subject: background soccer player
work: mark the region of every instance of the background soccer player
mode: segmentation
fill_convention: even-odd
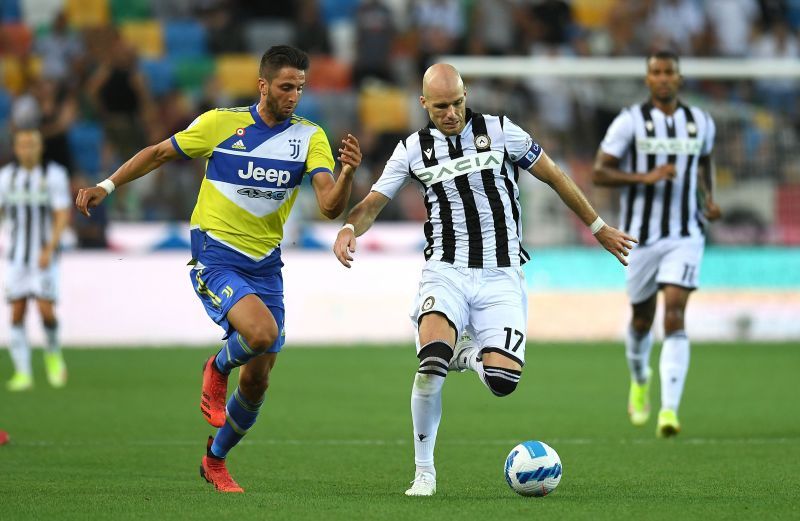
[[[16,161],[0,169],[0,206],[4,211],[7,232],[8,260],[6,279],[6,295],[11,307],[10,351],[15,371],[6,388],[11,391],[23,391],[33,387],[30,349],[25,332],[25,318],[28,299],[32,298],[36,300],[46,334],[45,365],[48,381],[54,388],[64,387],[67,377],[66,367],[60,348],[58,326],[54,305],[58,295],[58,253],[62,234],[69,222],[70,202],[71,196],[66,168],[54,162],[43,163],[43,144],[40,132],[34,129],[22,129],[15,132],[13,138],[13,149]]]
[[[416,472],[408,496],[431,496],[437,491],[433,454],[441,413],[441,392],[448,370],[472,369],[495,396],[507,396],[515,390],[524,364],[527,321],[527,294],[521,264],[530,258],[519,242],[522,236],[517,168],[525,169],[554,189],[562,199],[594,233],[598,241],[624,264],[633,239],[603,222],[572,180],[547,156],[531,136],[507,118],[476,113],[466,108],[466,90],[458,71],[446,63],[431,66],[424,75],[420,103],[428,113],[431,123],[400,142],[372,190],[350,213],[332,248],[340,262],[348,268],[356,247],[356,237],[366,232],[385,205],[408,182],[418,182],[424,194],[429,219],[424,227],[427,245],[424,251],[426,262],[411,318],[417,330],[417,355],[420,361],[411,396]],[[455,340],[468,328],[474,341],[460,343],[454,356]]]
[[[249,107],[212,110],[201,115],[187,129],[158,144],[142,150],[98,186],[80,190],[75,204],[84,213],[101,202],[115,187],[141,177],[166,162],[181,158],[207,157],[206,172],[191,219],[191,243],[194,266],[189,276],[210,317],[224,329],[226,341],[218,353],[209,358],[204,367],[201,409],[210,424],[220,428],[215,437],[209,437],[206,456],[202,460],[200,474],[222,492],[243,492],[227,471],[224,458],[256,421],[269,381],[269,374],[284,343],[284,312],[280,246],[284,225],[305,176],[310,177],[321,212],[330,219],[340,215],[348,199],[355,171],[361,161],[360,145],[352,134],[343,140],[338,159],[344,164],[336,181],[332,174],[334,163],[327,137],[320,127],[293,114],[304,88],[309,60],[305,53],[288,45],[271,47],[261,58],[258,83],[260,101]],[[232,369],[240,366],[239,385],[225,405],[227,377]]]
[[[722,215],[713,198],[714,170],[711,155],[716,127],[708,113],[697,107],[685,105],[677,98],[681,80],[677,55],[664,51],[648,56],[645,82],[652,96],[643,104],[624,108],[610,126],[597,154],[594,172],[595,184],[622,188],[620,227],[638,238],[639,246],[631,253],[627,275],[627,291],[632,307],[632,321],[626,337],[626,353],[632,379],[628,407],[633,425],[644,425],[649,417],[650,354],[653,342],[651,332],[659,288],[664,294],[664,340],[659,363],[661,382],[661,409],[658,416],[657,435],[666,437],[676,435],[680,429],[677,413],[689,364],[689,342],[685,330],[684,315],[690,292],[697,288],[704,246],[704,221],[717,219]],[[702,193],[702,204],[698,206],[697,189]]]

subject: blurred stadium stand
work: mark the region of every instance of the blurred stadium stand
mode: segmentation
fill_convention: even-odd
[[[367,0],[258,3],[235,0],[184,0],[165,3],[152,0],[3,0],[0,15],[0,125],[8,131],[19,117],[36,117],[35,82],[58,75],[48,64],[67,61],[67,74],[56,77],[64,97],[74,98],[81,110],[69,134],[76,183],[99,178],[127,159],[107,133],[103,110],[87,92],[87,83],[95,70],[123,45],[135,56],[131,66],[145,77],[146,93],[136,93],[137,115],[131,122],[144,144],[164,139],[210,107],[254,103],[258,56],[271,45],[285,43],[304,45],[312,57],[307,96],[297,111],[322,125],[333,142],[346,131],[360,135],[366,156],[352,200],[366,194],[398,138],[425,123],[418,105],[419,72],[439,53],[460,56],[553,56],[638,58],[657,47],[679,47],[686,58],[800,58],[797,30],[800,19],[800,4],[797,0],[734,2],[683,0],[660,0],[655,2],[571,0]],[[719,243],[800,245],[799,219],[800,155],[796,150],[799,126],[798,77],[688,80],[684,97],[708,109],[718,122],[719,198],[729,217],[713,229],[711,238]],[[616,193],[590,186],[591,158],[607,125],[621,106],[645,99],[640,77],[564,79],[537,73],[533,77],[467,77],[471,105],[485,112],[505,112],[532,132],[577,181],[606,216],[616,213]],[[591,239],[567,212],[530,182],[522,195],[530,204],[526,240],[534,244],[591,244]],[[186,198],[178,207],[191,207],[194,192],[168,186],[186,181],[161,179],[144,184],[130,201],[111,200],[110,216],[118,221],[157,217],[163,214],[136,205],[169,205],[162,195]],[[426,215],[421,201],[410,193],[394,200],[381,218],[391,220],[417,220]],[[686,42],[676,40],[676,28],[663,23],[663,14],[679,7],[697,19]],[[720,32],[720,20],[734,20],[749,45],[737,51]],[[433,26],[448,30],[449,41],[431,41],[429,32]],[[0,162],[10,160],[8,135],[0,139]],[[312,204],[300,204],[305,218],[318,219]],[[189,167],[193,187],[199,185],[200,167]],[[74,45],[78,53],[57,52],[64,41]],[[64,14],[64,30],[58,28],[58,13]],[[180,109],[169,106],[180,100]]]
[[[270,45],[286,43],[302,46],[311,56],[308,87],[297,113],[321,124],[335,144],[346,131],[358,135],[365,156],[352,191],[352,203],[366,195],[399,139],[425,124],[427,118],[418,103],[421,71],[439,55],[484,59],[541,57],[635,59],[636,73],[565,78],[547,75],[547,69],[532,69],[509,75],[466,75],[470,106],[482,112],[506,114],[532,133],[575,180],[606,219],[616,221],[618,193],[590,184],[594,154],[607,126],[623,106],[644,101],[644,57],[649,50],[677,47],[684,59],[705,58],[730,67],[731,60],[800,60],[800,0],[344,0],[301,0],[294,2],[258,2],[236,0],[2,0],[0,8],[0,164],[11,160],[10,129],[41,118],[42,81],[56,82],[56,105],[78,107],[66,134],[72,159],[74,188],[105,178],[141,145],[158,142],[187,126],[199,113],[214,107],[249,105],[257,100],[256,83],[259,57]],[[718,198],[726,217],[711,228],[711,245],[740,247],[735,255],[709,249],[708,294],[699,292],[697,305],[720,318],[703,323],[708,339],[742,334],[729,325],[752,312],[768,294],[778,299],[783,326],[770,326],[771,316],[752,314],[752,331],[773,329],[791,337],[799,336],[788,315],[799,310],[797,276],[761,284],[763,270],[725,267],[731,258],[788,273],[800,247],[800,77],[747,77],[737,78],[687,78],[682,97],[709,110],[717,123]],[[144,251],[185,247],[184,227],[165,223],[188,220],[202,176],[203,162],[176,162],[114,194],[90,220],[75,217],[71,247],[141,252],[133,237],[148,237]],[[529,276],[538,299],[587,298],[585,304],[596,307],[596,298],[617,298],[618,306],[602,304],[603,309],[619,311],[591,335],[616,337],[627,319],[618,266],[607,265],[609,277],[595,297],[570,293],[580,286],[592,292],[597,281],[574,276],[605,258],[583,246],[595,246],[594,239],[549,189],[526,175],[521,183],[527,245],[540,255]],[[419,257],[419,223],[427,214],[415,187],[408,187],[381,213],[381,231],[364,238],[364,250]],[[335,229],[321,222],[312,190],[302,190],[287,228],[286,250],[327,249]],[[97,71],[110,66],[118,72],[127,92],[122,115],[109,113],[108,96],[97,95]],[[674,8],[689,15],[684,24],[665,23]],[[407,295],[397,293],[398,309],[407,307]],[[741,297],[741,308],[724,307]],[[749,295],[718,292],[726,287]],[[338,312],[333,308],[318,309],[319,314]],[[389,303],[372,302],[376,310]],[[309,303],[326,298],[314,294]]]

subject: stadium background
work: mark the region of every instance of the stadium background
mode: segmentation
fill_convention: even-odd
[[[688,308],[693,363],[680,413],[684,432],[675,440],[656,440],[654,418],[646,428],[632,429],[625,413],[628,379],[621,339],[628,316],[621,267],[592,240],[547,187],[525,175],[525,241],[535,260],[527,264],[532,309],[525,375],[516,393],[498,401],[470,373],[449,376],[437,449],[438,492],[429,502],[403,497],[413,466],[407,395],[416,366],[407,311],[418,282],[424,209],[417,193],[407,191],[384,212],[378,225],[361,239],[358,260],[350,271],[340,267],[328,249],[339,225],[318,219],[311,189],[298,202],[285,240],[288,344],[274,373],[262,418],[229,459],[230,470],[248,492],[242,497],[216,494],[196,474],[209,429],[197,410],[201,360],[219,345],[220,332],[207,318],[187,281],[186,223],[202,176],[201,162],[176,162],[118,192],[87,221],[75,215],[63,258],[60,314],[70,380],[64,389],[49,389],[39,353],[34,355],[35,390],[12,394],[0,387],[0,428],[11,433],[11,443],[0,448],[0,518],[7,519],[319,519],[649,519],[797,519],[800,402],[793,399],[800,350],[800,157],[797,153],[799,0],[383,0],[256,1],[184,0],[0,0],[0,162],[8,161],[11,125],[43,124],[52,152],[70,164],[74,188],[101,180],[138,148],[171,135],[208,107],[253,103],[257,59],[269,44],[291,42],[311,52],[312,66],[300,113],[322,123],[335,143],[346,130],[359,136],[365,155],[352,200],[367,192],[397,140],[425,122],[418,104],[419,74],[429,56],[453,55],[472,70],[478,57],[490,58],[467,81],[471,105],[485,112],[506,112],[535,136],[578,182],[608,221],[616,221],[616,193],[590,185],[591,160],[606,126],[621,107],[644,99],[642,56],[651,48],[673,45],[684,57],[684,71],[701,62],[703,75],[688,77],[684,98],[711,111],[718,125],[719,200],[727,217],[712,228],[699,291]],[[514,497],[501,475],[505,456],[521,439],[543,439],[560,452],[565,475],[555,494],[539,501]],[[556,67],[537,61],[553,56],[569,60],[570,77],[549,75]],[[99,73],[109,61],[120,71],[105,95]],[[741,68],[742,76],[712,79],[707,74],[720,66]],[[0,347],[6,343],[8,311],[0,298]],[[27,332],[41,346],[40,321],[32,312]],[[5,352],[0,358],[0,381],[12,372]],[[532,59],[523,67],[507,65],[513,57]],[[117,346],[158,346],[164,349],[121,349]]]
[[[618,193],[591,185],[591,163],[601,137],[621,106],[644,100],[644,55],[653,48],[674,47],[688,64],[696,57],[743,65],[741,78],[687,77],[683,99],[708,109],[717,122],[718,199],[726,218],[712,227],[699,292],[693,298],[687,323],[695,339],[800,339],[800,156],[797,152],[798,97],[796,68],[800,1],[462,0],[311,0],[292,2],[251,2],[228,0],[3,0],[0,33],[0,163],[10,160],[10,128],[40,124],[53,157],[69,166],[74,189],[103,179],[139,148],[171,136],[208,107],[253,104],[257,60],[269,45],[291,42],[312,55],[308,86],[297,113],[320,123],[334,142],[347,131],[359,136],[365,156],[351,197],[354,203],[368,192],[398,139],[424,124],[425,116],[417,101],[421,72],[435,56],[491,57],[494,68],[466,77],[470,105],[483,112],[505,112],[531,132],[578,183],[608,222],[616,222]],[[204,315],[186,280],[186,225],[202,175],[202,161],[175,162],[117,192],[87,220],[75,213],[62,264],[61,316],[65,343],[72,346],[214,344],[220,332]],[[302,191],[288,228],[285,245],[289,339],[298,343],[409,342],[412,331],[406,317],[422,262],[423,200],[411,186],[384,210],[376,227],[361,239],[361,251],[354,270],[344,271],[328,251],[338,225],[319,218],[311,189]],[[628,319],[621,268],[595,245],[591,235],[544,185],[524,175],[523,188],[525,243],[535,258],[526,267],[531,294],[530,335],[534,339],[619,339]],[[543,58],[575,59],[575,76],[553,76]],[[771,67],[776,75],[747,76],[748,67],[772,59],[786,59],[786,67]],[[536,57],[536,67],[510,72],[502,63],[508,57]],[[611,58],[612,76],[581,73],[596,58]],[[623,74],[625,58],[641,60],[636,75]],[[34,342],[42,341],[34,313],[29,326]],[[7,328],[0,328],[0,345],[6,341]]]

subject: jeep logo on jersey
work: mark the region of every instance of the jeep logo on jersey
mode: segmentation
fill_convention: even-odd
[[[299,157],[301,140],[299,139],[290,139],[288,140],[290,147],[291,159],[296,159]]]
[[[278,187],[287,184],[291,177],[291,173],[286,170],[280,170],[271,168],[266,170],[260,167],[255,167],[251,160],[248,164],[248,169],[246,173],[241,169],[238,170],[239,177],[243,179],[249,179],[251,178],[256,181],[266,181],[271,183],[275,182]]]
[[[250,198],[262,198],[276,200],[283,200],[286,195],[286,191],[282,190],[278,191],[268,190],[260,190],[256,188],[242,188],[236,191],[238,194],[246,196]]]
[[[503,153],[498,151],[487,151],[458,158],[427,168],[416,170],[413,173],[427,186],[444,181],[449,180],[462,175],[486,169],[498,168],[502,165],[503,157]]]

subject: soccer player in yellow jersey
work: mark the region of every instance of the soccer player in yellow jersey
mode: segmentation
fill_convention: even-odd
[[[143,149],[99,185],[80,190],[75,204],[88,217],[90,208],[97,206],[118,186],[140,177],[174,159],[203,157],[207,159],[206,171],[191,220],[191,242],[194,265],[189,277],[209,316],[225,330],[225,342],[219,352],[208,359],[204,366],[201,410],[210,424],[220,429],[209,441],[200,468],[200,475],[222,492],[243,492],[225,468],[225,457],[255,422],[268,386],[270,372],[283,345],[284,310],[280,247],[284,225],[305,175],[310,177],[321,212],[332,220],[342,212],[350,195],[353,176],[362,159],[358,140],[350,134],[342,141],[338,159],[343,165],[337,179],[333,175],[334,161],[326,135],[320,127],[293,114],[304,88],[309,60],[304,52],[289,46],[273,46],[261,58],[258,83],[260,102],[250,107],[211,110],[198,117],[188,128],[160,143]],[[241,365],[238,386],[226,403],[228,373]]]

